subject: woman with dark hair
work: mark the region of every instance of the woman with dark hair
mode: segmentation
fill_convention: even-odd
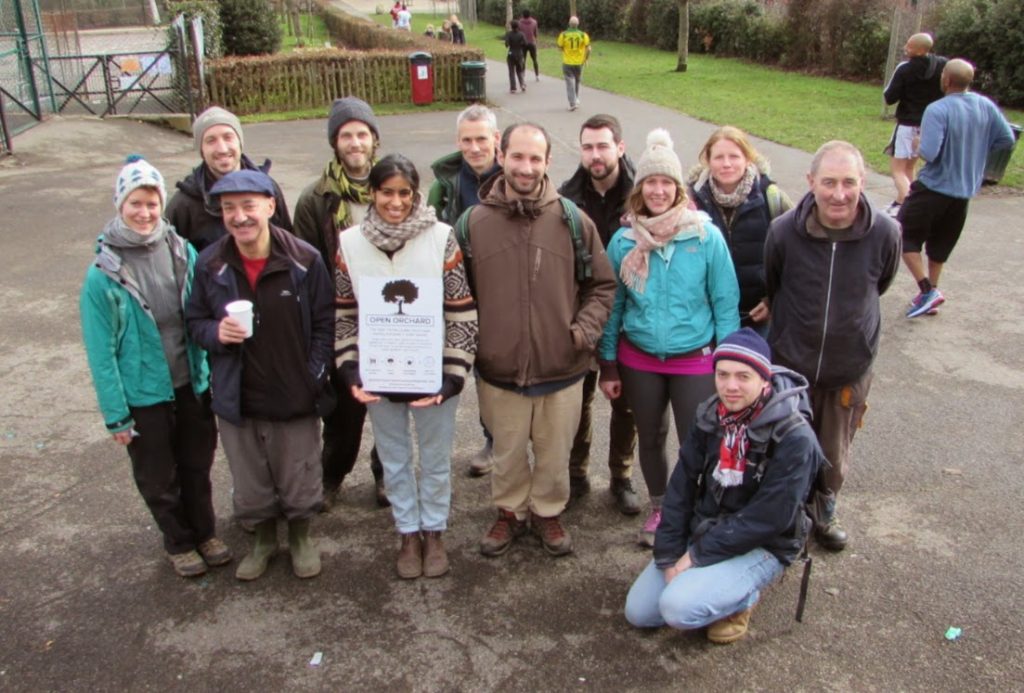
[[[699,404],[714,392],[712,353],[714,345],[739,328],[738,291],[735,273],[723,237],[704,213],[689,209],[680,163],[667,130],[657,129],[648,134],[647,147],[638,163],[633,190],[627,201],[628,226],[619,230],[608,245],[608,256],[619,280],[615,301],[599,347],[601,370],[599,385],[609,400],[625,395],[634,415],[638,435],[639,459],[651,502],[651,511],[639,535],[639,544],[652,548],[668,480],[669,467],[665,446],[668,430],[668,408],[670,403],[680,445],[686,438]]]
[[[510,29],[503,38],[507,50],[507,63],[508,67],[511,93],[517,93],[517,79],[521,91],[526,92],[525,79],[525,54],[527,47],[527,42],[525,37],[519,29],[519,23],[516,19],[510,23]]]
[[[767,304],[764,265],[764,247],[768,229],[772,219],[793,207],[791,200],[770,178],[768,162],[756,151],[743,131],[733,126],[723,126],[713,133],[699,153],[699,164],[690,171],[689,187],[695,206],[706,213],[725,236],[736,272],[740,290],[739,308],[742,325],[753,328],[761,337],[767,337],[770,312]]]
[[[163,536],[164,548],[176,574],[185,577],[202,575],[209,566],[222,566],[232,560],[231,550],[216,536],[210,477],[218,435],[210,405],[209,374],[205,353],[189,336],[184,323],[184,305],[191,293],[197,252],[162,217],[166,195],[164,179],[154,167],[139,157],[130,157],[117,178],[114,200],[117,216],[107,224],[97,242],[96,256],[87,272],[80,299],[82,331],[89,365],[106,429],[116,443],[127,448],[136,485]]]
[[[451,498],[450,462],[458,397],[475,355],[477,340],[477,316],[458,243],[451,227],[437,220],[433,208],[426,204],[419,190],[420,178],[412,162],[400,155],[388,155],[375,164],[369,174],[371,204],[364,221],[341,232],[339,239],[337,286],[336,358],[355,399],[367,405],[384,471],[386,489],[402,544],[395,567],[400,578],[439,577],[450,569],[441,534],[446,530]],[[440,280],[443,287],[444,336],[442,345],[443,373],[440,387],[437,391],[375,394],[365,391],[360,371],[359,301],[361,280],[386,277]],[[417,479],[413,463],[413,442],[409,427],[410,416],[414,420],[421,476]]]

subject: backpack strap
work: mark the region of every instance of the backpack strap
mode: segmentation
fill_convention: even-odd
[[[783,211],[782,194],[778,184],[772,183],[766,188],[765,193],[770,215],[770,219],[774,219],[780,215]]]
[[[579,209],[573,201],[563,196],[559,196],[563,212],[562,216],[569,229],[574,249],[576,281],[581,283],[592,279],[592,255],[584,244],[582,236],[582,222]]]

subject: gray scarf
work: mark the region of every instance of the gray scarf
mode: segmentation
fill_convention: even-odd
[[[367,215],[360,225],[361,232],[370,243],[379,249],[390,254],[402,248],[406,242],[430,228],[437,222],[435,210],[425,204],[422,196],[417,195],[417,199],[407,218],[399,224],[390,224],[382,219],[371,202]]]
[[[734,209],[738,207],[746,200],[759,176],[758,168],[751,162],[747,167],[744,176],[739,182],[735,190],[731,193],[726,193],[720,190],[713,177],[710,180],[710,189],[715,202],[721,207],[727,209]]]

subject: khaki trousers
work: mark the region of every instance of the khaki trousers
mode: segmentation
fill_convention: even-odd
[[[829,389],[813,387],[809,391],[813,412],[813,427],[823,452],[829,463],[818,474],[818,490],[834,498],[841,489],[850,464],[850,452],[855,433],[863,426],[863,419],[867,409],[867,400],[873,374],[869,371],[856,381],[839,388]]]
[[[493,436],[492,500],[497,507],[514,513],[520,519],[525,519],[529,510],[541,517],[555,517],[562,513],[569,498],[569,454],[580,417],[583,379],[573,385],[548,395],[529,397],[479,381],[479,405],[484,423]],[[533,449],[534,463],[531,469],[528,451],[530,442]]]

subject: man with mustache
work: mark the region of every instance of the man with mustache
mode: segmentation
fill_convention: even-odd
[[[633,187],[635,170],[633,163],[626,154],[621,125],[614,116],[599,113],[585,121],[580,130],[580,164],[572,177],[561,185],[559,193],[573,201],[594,221],[603,246],[607,247],[613,235],[622,226],[621,219],[629,195]],[[610,489],[620,512],[627,515],[640,513],[640,501],[630,482],[636,441],[636,432],[632,412],[623,396],[610,401],[612,410],[609,431],[610,435],[608,461],[611,482]],[[590,492],[588,472],[592,431],[592,408],[598,373],[593,363],[583,382],[581,417],[570,456],[570,498],[574,500]]]
[[[480,189],[481,204],[469,210],[463,250],[475,287],[479,318],[478,374],[481,416],[495,439],[491,494],[499,515],[480,543],[481,554],[491,557],[505,553],[530,524],[549,555],[560,556],[572,552],[572,539],[559,520],[569,498],[568,457],[579,421],[583,382],[612,305],[616,282],[592,220],[580,213],[580,240],[590,260],[582,277],[577,270],[576,250],[560,197],[546,174],[551,161],[549,136],[541,126],[529,122],[509,126],[502,135],[498,157],[503,175],[490,178]],[[528,449],[532,442],[534,465],[529,464]]]
[[[302,191],[295,209],[295,234],[318,250],[326,266],[333,271],[341,231],[362,221],[366,215],[370,202],[368,178],[370,170],[377,159],[380,136],[377,120],[372,108],[363,100],[350,96],[333,101],[327,125],[327,139],[333,153],[320,176]],[[337,395],[337,406],[323,420],[322,476],[324,491],[324,511],[329,510],[336,502],[344,479],[352,470],[358,457],[366,412],[365,406],[355,401],[331,360],[331,382]],[[377,503],[381,506],[388,506],[383,484],[383,468],[374,448],[371,452],[371,468],[375,481]]]
[[[188,176],[176,184],[177,190],[167,203],[165,216],[179,235],[190,241],[198,252],[225,235],[226,231],[218,204],[209,189],[226,174],[241,170],[259,170],[269,175],[271,163],[268,158],[259,168],[243,153],[243,133],[240,121],[234,114],[220,107],[212,106],[197,116],[192,126],[196,149],[201,153],[202,161]],[[284,196],[278,184],[272,180],[275,203],[275,210],[271,222],[282,229],[291,230],[292,224]]]
[[[221,441],[232,473],[234,513],[241,522],[255,522],[255,545],[235,572],[239,580],[255,580],[263,574],[277,547],[277,518],[282,515],[288,522],[292,567],[296,577],[309,578],[321,573],[320,556],[310,537],[310,520],[322,503],[318,415],[333,404],[328,377],[334,343],[334,289],[331,276],[315,248],[269,222],[275,210],[274,184],[263,172],[246,170],[226,174],[209,192],[217,199],[229,234],[203,251],[197,264],[193,289],[186,311],[188,330],[209,354],[214,385],[212,407],[218,419]],[[252,330],[226,312],[229,303],[242,300],[252,302]]]

